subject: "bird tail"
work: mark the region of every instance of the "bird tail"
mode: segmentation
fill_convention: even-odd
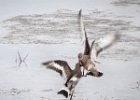
[[[66,87],[64,87],[57,93],[60,94],[61,94],[67,98],[68,98],[70,91],[68,88],[69,87],[64,86]]]

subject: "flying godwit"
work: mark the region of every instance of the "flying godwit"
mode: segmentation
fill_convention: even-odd
[[[103,75],[103,73],[98,71],[95,67],[95,62],[99,62],[97,60],[97,58],[100,52],[109,47],[117,40],[118,36],[117,34],[108,34],[105,36],[101,38],[97,39],[93,41],[92,42],[90,46],[89,42],[85,28],[84,23],[83,25],[82,14],[82,10],[80,10],[79,13],[79,20],[81,28],[82,34],[85,39],[84,40],[85,43],[83,44],[85,44],[84,53],[79,53],[78,58],[79,58],[79,62],[81,62],[82,66],[87,70],[90,72],[88,73],[87,74],[99,77]],[[83,72],[84,74],[84,71]]]

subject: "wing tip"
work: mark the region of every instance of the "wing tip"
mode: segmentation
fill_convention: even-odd
[[[42,62],[41,64],[45,66],[49,64],[51,62],[49,61],[47,62]]]

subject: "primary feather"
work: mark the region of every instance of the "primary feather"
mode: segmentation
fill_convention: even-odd
[[[83,42],[85,46],[84,50],[84,54],[87,55],[90,53],[90,46],[87,35],[84,24],[82,18],[82,10],[80,10],[79,13],[79,18],[80,26],[82,33],[82,42]]]

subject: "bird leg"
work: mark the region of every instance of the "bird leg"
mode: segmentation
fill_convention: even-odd
[[[70,91],[72,91],[70,95],[71,95],[70,98],[70,100],[72,100],[73,95],[74,91],[73,87],[74,89],[73,84],[71,84],[70,89]]]
[[[71,94],[70,100],[72,100],[73,95],[74,93],[74,89]]]
[[[84,68],[82,74],[84,77]]]
[[[73,95],[73,91],[70,98],[70,100],[72,100]]]

